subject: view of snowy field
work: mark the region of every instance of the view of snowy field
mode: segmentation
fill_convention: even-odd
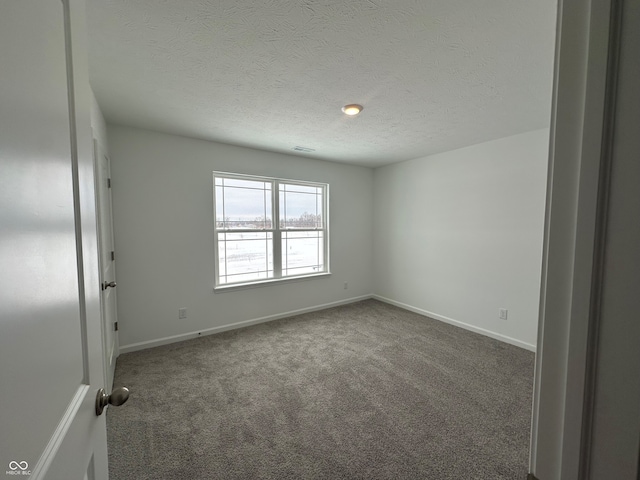
[[[219,258],[220,284],[234,283],[273,278],[272,237],[272,232],[244,232],[242,233],[219,233]],[[323,232],[313,231],[288,231],[282,233],[282,277],[316,273],[324,270],[323,245]]]

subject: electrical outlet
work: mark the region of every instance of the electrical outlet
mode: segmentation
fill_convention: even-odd
[[[186,319],[187,317],[187,309],[186,307],[182,307],[181,309],[180,307],[178,311],[179,315],[178,319]]]
[[[508,310],[504,308],[500,308],[499,311],[499,318],[503,320],[507,320],[508,316]]]
[[[344,289],[347,290],[348,288],[348,282],[344,282]]]

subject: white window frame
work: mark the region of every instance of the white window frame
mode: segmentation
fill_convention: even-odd
[[[330,275],[329,201],[329,184],[325,183],[273,177],[250,175],[218,171],[213,171],[213,208],[214,254],[215,261],[214,270],[214,290],[218,292],[278,283],[302,280]],[[219,228],[216,216],[217,209],[216,200],[216,177],[223,178],[264,182],[271,183],[272,228],[254,229],[239,229]],[[220,284],[219,248],[218,233],[243,233],[272,232],[273,278]],[[295,185],[322,188],[322,215],[323,223],[322,228],[280,228],[280,184]],[[324,270],[314,273],[307,273],[282,277],[282,232],[323,232],[323,248]]]

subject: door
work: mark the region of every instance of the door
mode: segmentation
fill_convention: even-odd
[[[107,459],[105,417],[96,415],[96,392],[104,383],[102,340],[99,312],[99,289],[93,181],[86,58],[76,54],[87,47],[81,35],[84,31],[84,7],[81,0],[8,0],[0,3],[0,246],[0,422],[0,471],[7,471],[7,477],[59,480],[107,479]]]
[[[99,249],[100,269],[102,282],[101,289],[101,307],[105,356],[105,370],[106,386],[112,388],[115,369],[115,364],[118,352],[117,314],[115,260],[112,220],[112,210],[110,162],[104,148],[95,138],[93,142],[95,161],[97,208],[98,215]]]

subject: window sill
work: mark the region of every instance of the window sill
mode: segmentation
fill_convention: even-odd
[[[213,289],[214,293],[222,293],[239,290],[262,287],[265,286],[282,284],[308,280],[321,277],[327,277],[331,276],[331,272],[324,272],[315,274],[305,275],[275,279],[271,279],[246,283],[242,283],[217,286]]]

